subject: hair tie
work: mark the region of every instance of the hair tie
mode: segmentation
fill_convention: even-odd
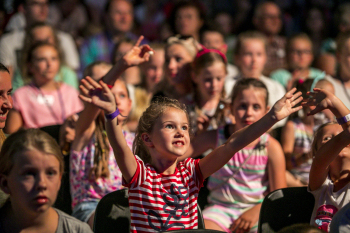
[[[226,55],[219,50],[215,49],[209,49],[205,47],[202,44],[201,47],[202,45],[202,50],[198,51],[198,53],[196,55],[196,59],[200,57],[205,54],[212,52],[219,54],[227,65],[227,60]]]
[[[298,82],[298,84],[303,84],[304,82],[304,80],[303,79],[299,79]]]

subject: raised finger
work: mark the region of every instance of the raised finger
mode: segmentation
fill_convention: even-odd
[[[81,80],[81,85],[79,86],[82,86],[86,88],[87,90],[91,90],[95,88],[90,84],[90,82],[88,80],[84,79]]]
[[[142,34],[138,39],[134,46],[139,47],[139,46],[141,42],[144,38],[144,37]]]
[[[293,101],[291,102],[293,103],[291,103],[293,107],[295,106],[303,100],[303,97],[299,97],[299,98]]]
[[[300,92],[298,92],[294,94],[293,95],[290,99],[292,101],[293,101],[302,95],[302,93]]]
[[[94,88],[101,88],[101,85],[93,79],[91,77],[87,76],[86,79]]]
[[[79,95],[79,98],[83,101],[89,103],[93,102],[92,101],[92,99],[83,95]]]
[[[89,95],[89,91],[85,86],[81,85],[80,84],[79,88],[84,95]]]

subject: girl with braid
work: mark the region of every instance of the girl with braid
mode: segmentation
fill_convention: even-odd
[[[92,228],[94,217],[94,212],[99,201],[103,196],[111,192],[122,188],[122,176],[115,159],[106,134],[104,114],[103,112],[90,104],[86,104],[76,124],[76,132],[75,139],[72,144],[70,159],[70,179],[73,211],[72,215],[82,221],[87,222]],[[115,96],[117,104],[121,114],[117,118],[124,124],[126,119],[131,109],[131,102],[126,85],[123,80],[117,80],[111,90]],[[106,74],[110,69],[112,65],[101,62],[95,62],[86,68],[85,75],[97,80]],[[128,145],[131,149],[134,138],[134,135],[126,130],[124,125],[123,133]]]

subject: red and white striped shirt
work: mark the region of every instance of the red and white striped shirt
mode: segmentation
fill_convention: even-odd
[[[135,174],[129,184],[122,184],[129,188],[129,202],[131,217],[131,232],[149,232],[173,230],[188,229],[197,229],[198,225],[197,208],[197,201],[199,190],[203,183],[203,177],[199,167],[199,159],[195,160],[190,158],[178,163],[176,168],[174,174],[170,175],[159,174],[150,164],[144,164],[142,160],[135,156],[138,166]]]

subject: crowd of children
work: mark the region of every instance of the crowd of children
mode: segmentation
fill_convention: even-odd
[[[297,225],[295,229],[318,229],[329,233],[345,220],[335,213],[348,213],[350,198],[349,190],[350,148],[350,33],[345,30],[337,37],[334,53],[319,57],[321,44],[317,39],[325,36],[300,33],[284,38],[276,36],[281,26],[281,12],[274,2],[264,2],[256,6],[253,19],[256,30],[244,30],[235,36],[225,33],[221,17],[231,17],[226,11],[214,16],[216,24],[207,25],[204,5],[196,1],[183,1],[165,4],[167,15],[162,15],[150,1],[133,13],[133,4],[126,0],[106,0],[105,10],[99,12],[104,19],[105,27],[83,41],[79,31],[74,32],[74,44],[79,46],[81,66],[76,65],[77,53],[71,49],[68,35],[51,26],[48,19],[48,0],[24,0],[21,6],[25,29],[20,29],[0,35],[0,232],[92,232],[97,204],[108,193],[127,188],[129,196],[131,232],[157,232],[198,228],[198,206],[204,207],[202,213],[206,228],[226,232],[257,232],[261,205],[267,194],[275,190],[288,187],[305,187],[316,198],[309,226]],[[62,184],[70,194],[70,200],[64,200],[72,211],[62,211],[56,205]],[[132,28],[134,15],[148,22],[139,22],[139,30],[149,37],[139,36]],[[329,73],[328,55],[338,64]],[[13,19],[8,26],[15,29],[20,23]],[[63,3],[54,5],[66,14]],[[159,23],[166,17],[170,20],[170,24]],[[327,63],[319,69],[313,65]],[[350,219],[343,228],[350,228]],[[334,225],[331,219],[337,216]],[[69,179],[63,172],[68,171]],[[310,14],[320,13],[310,10]]]

